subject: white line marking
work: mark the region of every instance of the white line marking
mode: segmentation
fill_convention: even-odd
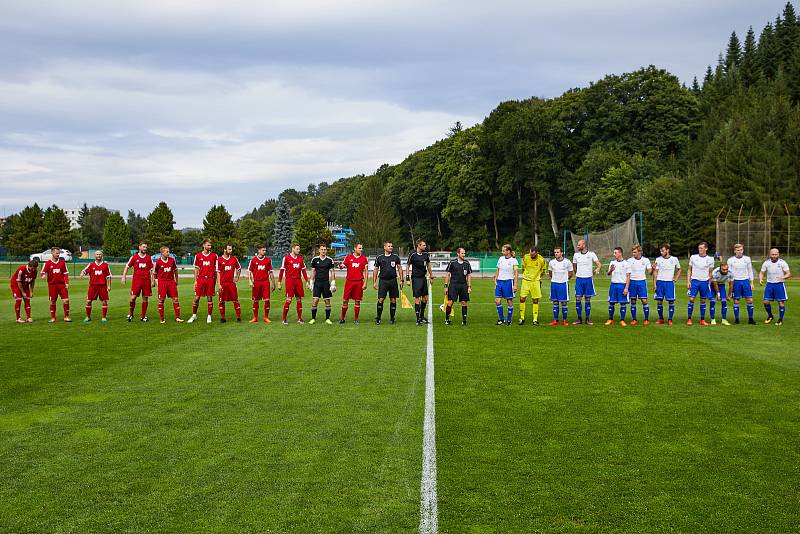
[[[427,346],[424,419],[423,434],[423,449],[420,508],[420,520],[419,531],[423,534],[434,534],[438,532],[437,486],[435,411],[434,355],[433,340],[433,315],[430,296],[428,305]],[[432,294],[430,282],[428,294]]]

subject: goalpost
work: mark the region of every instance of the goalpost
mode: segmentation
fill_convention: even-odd
[[[582,239],[586,240],[588,248],[600,258],[608,258],[613,256],[614,247],[622,247],[626,257],[633,246],[640,244],[643,240],[643,221],[641,212],[637,212],[625,221],[614,225],[610,228],[604,230],[591,232],[587,230],[581,234],[569,232],[574,250],[577,250],[577,242]]]

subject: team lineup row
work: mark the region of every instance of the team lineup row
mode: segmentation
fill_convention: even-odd
[[[510,245],[503,246],[494,277],[498,325],[511,325],[517,295],[520,303],[519,325],[525,324],[527,301],[532,300],[532,325],[538,325],[542,280],[546,274],[550,280],[550,299],[553,305],[553,325],[568,325],[569,282],[573,277],[577,319],[571,324],[591,324],[591,299],[596,296],[593,279],[604,266],[582,239],[570,263],[559,246],[554,248],[554,258],[547,263],[535,246],[518,262]],[[285,325],[294,299],[298,322],[303,324],[302,303],[306,288],[312,290],[311,325],[316,322],[319,300],[324,300],[325,322],[331,324],[331,298],[336,289],[336,264],[324,244],[307,267],[297,244],[283,257],[276,282],[272,262],[263,246],[248,264],[248,280],[252,293],[253,323],[259,322],[259,312],[263,301],[263,321],[269,323],[270,293],[286,284],[282,320]],[[624,259],[622,248],[616,248],[606,270],[610,278],[607,326],[614,323],[615,306],[619,305],[620,325],[626,326],[627,305],[631,305],[631,325],[638,324],[637,301],[642,301],[643,325],[649,324],[648,276],[652,276],[653,289],[660,323],[672,324],[681,265],[676,257],[670,255],[669,244],[663,244],[654,263],[642,256],[641,246],[634,246],[631,257]],[[700,325],[716,324],[716,303],[721,304],[721,323],[727,326],[727,301],[733,300],[735,322],[739,323],[739,302],[746,301],[749,324],[755,324],[753,296],[755,278],[751,260],[740,243],[734,246],[733,255],[717,268],[705,242],[700,242],[697,253],[691,256],[687,270],[688,324],[692,324],[695,301],[700,300]],[[391,242],[384,243],[384,253],[374,258],[372,284],[378,292],[376,323],[381,324],[385,299],[389,299],[390,324],[395,322],[398,295],[408,281],[412,287],[417,326],[427,323],[428,281],[434,278],[425,241],[418,241],[407,262],[405,273]],[[166,299],[172,300],[176,322],[182,322],[177,289],[178,269],[168,247],[161,247],[161,256],[154,261],[148,253],[148,244],[143,241],[122,270],[121,284],[126,286],[128,273],[132,271],[128,321],[132,321],[138,296],[142,298],[140,321],[147,322],[148,299],[157,286],[159,318],[164,324]],[[226,321],[226,303],[231,301],[237,322],[242,320],[237,285],[243,269],[228,243],[220,256],[211,251],[212,243],[208,239],[194,259],[194,298],[189,323],[195,322],[201,298],[207,298],[207,322],[212,323],[213,295],[217,295],[221,323]],[[56,321],[57,299],[62,299],[64,321],[71,322],[69,310],[69,274],[58,247],[52,247],[53,256],[39,272],[36,259],[17,269],[10,281],[17,323],[32,322],[30,304],[37,275],[47,279],[51,323]],[[450,325],[454,303],[461,303],[461,323],[466,325],[472,284],[472,269],[462,247],[448,265],[444,274],[445,324]],[[358,324],[361,304],[369,277],[369,261],[360,243],[338,265],[346,271],[340,324],[344,324],[350,300],[354,300],[353,321]],[[762,265],[758,277],[764,288],[765,323],[773,322],[772,302],[779,303],[778,326],[783,322],[787,297],[784,281],[792,275],[775,247]],[[107,322],[108,298],[112,274],[99,250],[94,260],[80,274],[89,279],[85,322],[91,321],[93,301],[101,301],[103,322]],[[705,321],[707,300],[710,308],[710,324]],[[667,300],[668,312],[665,320],[663,301]],[[24,305],[26,320],[20,316]]]

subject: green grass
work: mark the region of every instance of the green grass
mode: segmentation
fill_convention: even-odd
[[[413,532],[418,526],[424,384],[425,332],[413,325],[413,313],[403,309],[399,325],[374,327],[374,292],[368,292],[360,326],[235,324],[158,325],[155,302],[151,302],[149,324],[128,323],[125,288],[114,288],[109,324],[81,324],[85,281],[76,281],[71,288],[74,324],[48,324],[44,286],[38,286],[32,325],[15,325],[7,289],[0,300],[0,531],[82,532],[87,531],[132,531]],[[593,308],[594,327],[497,327],[490,280],[475,283],[469,327],[443,326],[437,309],[435,326],[439,523],[441,532],[620,531],[794,531],[800,502],[800,357],[794,345],[800,331],[797,309],[800,287],[792,283],[785,326],[684,327],[605,327],[604,282]],[[190,284],[181,282],[183,316],[190,310]],[[686,316],[685,296],[679,295],[677,323]],[[544,303],[540,320],[548,319],[551,307]],[[436,306],[440,302],[441,280],[436,280]],[[278,318],[280,302],[274,302],[271,318]],[[249,319],[250,305],[244,300],[243,315]]]

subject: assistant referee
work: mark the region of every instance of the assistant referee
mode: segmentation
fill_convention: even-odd
[[[426,275],[431,281],[434,278],[431,267],[430,256],[426,250],[427,246],[426,241],[419,239],[416,244],[416,250],[412,252],[408,259],[406,269],[406,280],[411,282],[413,295],[415,300],[415,309],[417,320],[416,325],[420,325],[428,323],[425,314],[425,308],[428,302],[428,284],[426,279]]]
[[[376,257],[374,262],[373,273],[373,288],[378,290],[377,315],[375,321],[377,325],[381,325],[381,320],[385,299],[388,293],[390,301],[390,324],[395,324],[396,306],[397,298],[399,297],[398,278],[400,279],[400,289],[403,285],[401,261],[400,257],[393,252],[393,244],[389,241],[385,241],[383,246],[384,250],[384,254]]]

